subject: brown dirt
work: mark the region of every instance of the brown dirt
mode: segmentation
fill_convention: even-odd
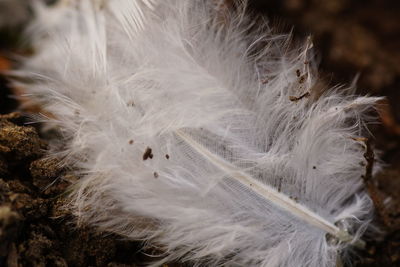
[[[385,266],[400,266],[400,106],[398,102],[400,98],[400,2],[396,0],[330,0],[326,1],[312,0],[252,0],[253,10],[257,13],[267,14],[270,19],[272,25],[280,25],[276,30],[285,32],[289,29],[293,29],[295,40],[303,40],[306,36],[311,35],[319,57],[321,61],[322,77],[328,84],[350,83],[356,75],[360,75],[357,83],[358,93],[380,96],[385,96],[386,100],[377,107],[379,112],[378,124],[370,125],[372,146],[381,152],[379,156],[386,166],[383,171],[377,174],[367,186],[376,206],[375,224],[384,232],[382,240],[369,242],[367,250],[361,253],[355,265],[360,267]]]
[[[134,266],[148,259],[140,251],[140,243],[134,242],[122,241],[120,237],[108,234],[100,234],[89,228],[77,228],[73,222],[72,216],[62,208],[64,201],[63,195],[66,189],[75,178],[60,167],[57,159],[44,157],[46,143],[39,136],[35,128],[24,125],[25,119],[17,113],[13,113],[5,115],[0,115],[0,266],[16,267],[21,266],[108,266],[112,267]]]
[[[400,18],[400,2],[396,0],[330,0],[326,1],[310,0],[250,0],[254,12],[266,14],[272,19],[271,25],[279,25],[277,31],[285,32],[294,25],[295,40],[304,40],[305,36],[312,34],[315,46],[320,55],[323,79],[330,84],[349,83],[357,73],[361,73],[358,82],[359,93],[386,96],[387,100],[379,108],[379,125],[371,125],[372,137],[372,145],[381,151],[379,156],[386,165],[383,171],[373,177],[368,186],[377,208],[375,222],[384,233],[381,240],[368,242],[367,249],[359,254],[355,265],[359,267],[381,267],[400,266],[400,107],[397,103],[400,99]],[[38,134],[37,129],[26,125],[27,119],[17,113],[9,113],[17,108],[17,102],[7,97],[11,93],[4,78],[0,76],[0,114],[8,114],[0,116],[0,266],[137,266],[149,259],[141,252],[139,243],[120,240],[118,236],[95,233],[93,229],[76,227],[70,214],[61,208],[64,203],[63,194],[71,180],[77,179],[60,167],[57,159],[44,157],[44,153],[47,147],[46,141]],[[1,55],[4,49],[14,49],[12,41],[3,42],[0,37],[0,69],[8,68],[9,64]]]

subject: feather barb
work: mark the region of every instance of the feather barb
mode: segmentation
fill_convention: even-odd
[[[239,170],[238,168],[219,157],[194,140],[182,130],[177,130],[176,134],[191,147],[201,155],[219,168],[224,171],[232,178],[265,199],[273,203],[280,208],[286,211],[300,219],[324,231],[343,243],[350,243],[353,241],[353,237],[345,230],[341,229],[337,226],[328,221],[309,209],[305,207],[273,188],[265,184],[260,182],[244,172]],[[366,243],[362,240],[356,240],[353,245],[359,248],[364,248]]]

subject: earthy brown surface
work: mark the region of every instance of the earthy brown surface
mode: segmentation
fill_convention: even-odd
[[[46,144],[39,136],[35,128],[24,125],[25,120],[17,113],[0,115],[0,266],[8,266],[12,267],[23,266],[138,266],[134,263],[145,261],[144,256],[140,253],[138,244],[133,242],[120,241],[119,236],[95,234],[93,229],[83,228],[77,228],[73,223],[73,219],[66,211],[61,208],[64,200],[63,195],[67,187],[75,178],[59,167],[58,160],[44,157]]]
[[[378,106],[379,114],[378,124],[369,126],[372,132],[370,139],[372,146],[380,151],[379,157],[386,166],[383,171],[374,176],[366,185],[375,203],[376,209],[376,215],[375,222],[384,233],[382,241],[369,242],[367,250],[359,253],[359,257],[356,261],[356,266],[386,266],[400,266],[400,104],[400,1],[394,0],[329,0],[325,1],[313,0],[253,0],[254,11],[269,15],[272,25],[279,25],[276,31],[286,31],[293,28],[295,40],[301,40],[311,34],[317,53],[317,58],[321,59],[322,78],[327,82],[333,85],[340,83],[350,83],[358,73],[359,77],[357,84],[358,93],[385,96],[386,100]]]
[[[381,152],[379,156],[387,166],[366,184],[377,207],[375,222],[384,232],[380,241],[370,241],[365,251],[357,253],[356,266],[363,267],[377,266],[381,267],[400,266],[400,104],[400,8],[400,2],[396,0],[355,0],[351,1],[341,0],[252,0],[253,10],[269,15],[272,25],[279,25],[276,31],[286,31],[294,25],[294,32],[297,40],[303,40],[308,34],[312,34],[315,46],[321,58],[322,76],[327,83],[335,84],[344,82],[349,83],[356,74],[360,73],[358,85],[360,93],[387,96],[386,104],[379,107],[379,117],[380,125],[370,125],[372,135],[370,139],[373,147],[378,148]],[[47,142],[37,134],[37,129],[26,125],[27,119],[16,113],[9,113],[17,108],[15,101],[7,97],[10,92],[4,79],[0,76],[0,114],[9,114],[0,116],[0,266],[140,266],[147,258],[139,250],[140,244],[134,242],[120,241],[117,236],[96,234],[92,229],[76,227],[70,214],[59,208],[63,205],[65,189],[75,178],[59,166],[58,160],[44,157]],[[0,35],[0,70],[9,67],[10,63],[1,56],[6,51],[14,48],[12,38],[3,43]]]

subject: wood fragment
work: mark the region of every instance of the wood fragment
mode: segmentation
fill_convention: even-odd
[[[361,137],[362,138],[352,138],[355,140],[364,142],[365,148],[364,158],[365,158],[367,163],[365,167],[365,173],[362,177],[368,193],[371,198],[373,202],[377,212],[385,225],[390,225],[390,219],[388,215],[385,211],[386,209],[379,191],[375,184],[373,182],[373,169],[375,158],[374,152],[372,148],[372,144],[369,138],[365,138]]]
[[[296,102],[304,98],[306,98],[310,96],[310,92],[307,92],[302,95],[298,97],[294,96],[289,96],[289,100],[295,102]]]

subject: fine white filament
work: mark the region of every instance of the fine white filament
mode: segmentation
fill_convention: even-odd
[[[163,258],[157,264],[170,260],[188,261],[194,265],[215,266],[334,266],[340,253],[363,244],[361,237],[372,217],[372,202],[364,190],[362,179],[364,158],[364,148],[357,139],[365,130],[365,115],[378,98],[352,96],[352,88],[334,88],[323,91],[317,78],[310,40],[301,48],[290,48],[290,36],[274,34],[265,22],[249,20],[241,3],[229,10],[211,0],[81,0],[69,0],[52,7],[40,7],[36,22],[28,31],[33,37],[36,53],[15,76],[32,78],[26,86],[55,118],[48,121],[57,124],[63,136],[61,144],[55,144],[53,153],[64,158],[67,164],[79,170],[80,180],[73,187],[70,208],[83,221],[104,230],[117,233],[134,240],[144,240],[161,249]],[[52,17],[51,25],[45,23],[45,17]]]

